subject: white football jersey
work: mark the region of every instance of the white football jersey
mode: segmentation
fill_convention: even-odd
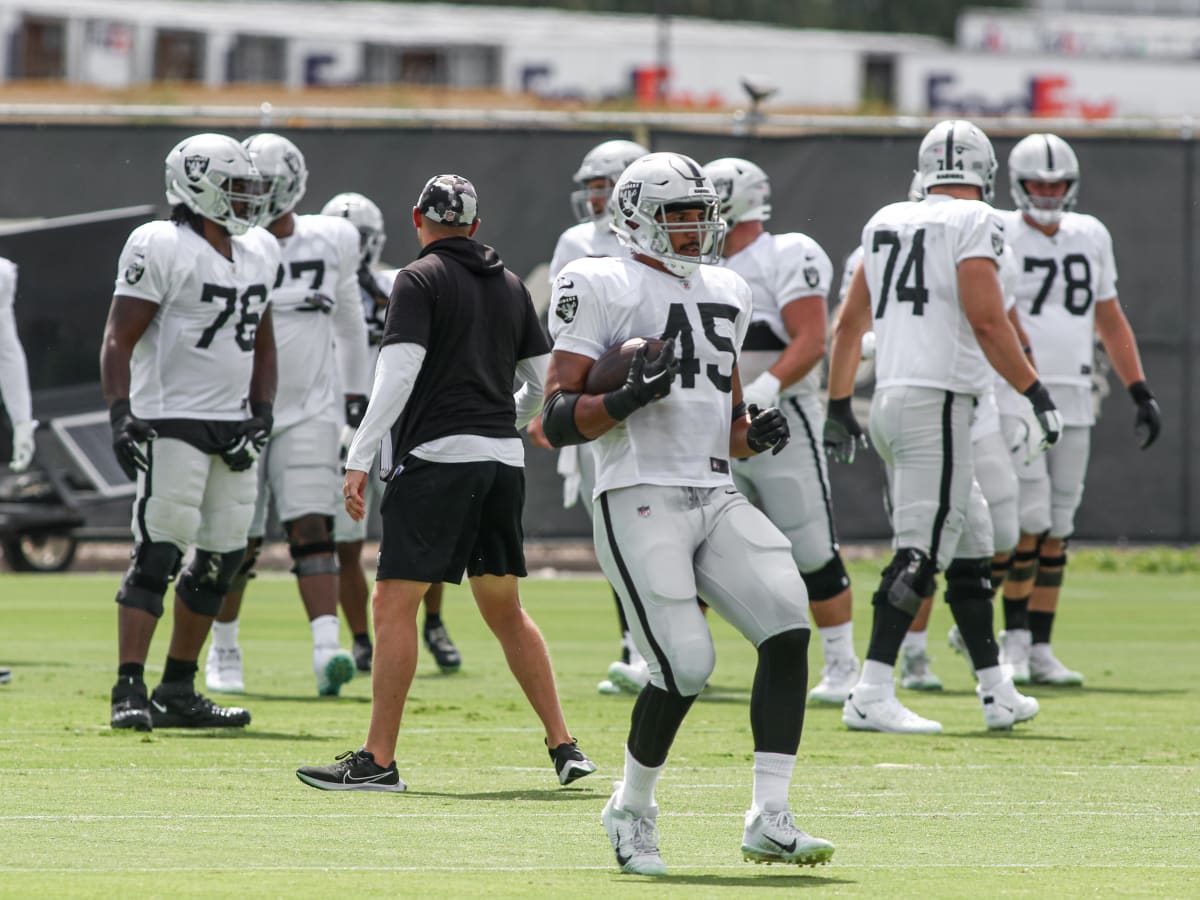
[[[992,372],[959,300],[957,265],[966,259],[984,257],[998,264],[1004,250],[1004,234],[990,207],[982,202],[934,194],[919,202],[897,202],[880,209],[863,228],[864,272],[870,293],[876,342],[876,386],[911,385],[975,395],[986,390],[992,379]]]
[[[741,276],[751,288],[753,303],[752,322],[738,362],[742,384],[748,384],[773,365],[790,340],[782,319],[781,309],[791,301],[816,295],[826,302],[832,283],[833,268],[829,257],[816,241],[801,233],[773,234],[764,232],[751,244],[721,263]],[[781,396],[816,396],[820,385],[820,366],[815,366],[808,374],[781,392]]]
[[[357,280],[359,261],[359,236],[356,228],[345,218],[320,215],[298,215],[293,234],[278,241],[283,263],[283,279],[272,293],[273,317],[278,359],[278,386],[274,410],[276,426],[280,428],[315,417],[340,421],[342,403],[336,387],[347,393],[366,393],[368,389],[366,325],[362,316],[361,293]]]
[[[629,251],[609,226],[609,219],[605,216],[598,220],[580,223],[565,230],[557,241],[549,268],[549,277],[552,285],[558,273],[569,263],[577,259],[588,257],[605,257],[628,256]]]
[[[1026,222],[1019,211],[1003,213],[1007,237],[1014,250],[1018,270],[1017,303],[1023,326],[1029,335],[1040,380],[1048,386],[1068,425],[1094,425],[1091,381],[1094,364],[1094,320],[1095,304],[1117,298],[1117,272],[1111,237],[1106,227],[1092,215],[1066,212],[1055,235],[1049,237]]]
[[[262,228],[252,228],[245,235],[232,237],[232,261],[224,257],[191,227],[161,220],[141,225],[130,234],[120,257],[114,293],[159,304],[158,312],[134,348],[131,361],[131,409],[136,416],[147,419],[176,418],[227,421],[245,419],[257,327],[266,309],[281,262],[276,240]]]
[[[625,421],[591,443],[596,455],[595,497],[610,489],[640,484],[708,486],[731,484],[729,446],[732,405],[732,373],[749,324],[753,305],[750,290],[742,278],[727,269],[705,265],[683,280],[630,258],[580,259],[566,266],[556,279],[551,302],[551,332],[555,349],[595,358],[631,337],[655,337],[674,341],[681,368],[668,396],[632,413]]]

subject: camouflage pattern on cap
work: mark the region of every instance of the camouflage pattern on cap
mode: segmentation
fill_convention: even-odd
[[[476,221],[478,213],[478,202],[474,187],[466,178],[453,174],[443,174],[431,178],[426,184],[420,195],[417,206],[420,213],[432,221],[448,225],[459,226],[471,225]]]

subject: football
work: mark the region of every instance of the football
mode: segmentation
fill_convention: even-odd
[[[624,385],[635,354],[641,346],[646,345],[646,356],[648,360],[656,359],[667,342],[654,338],[631,338],[611,348],[598,358],[588,372],[585,384],[585,394],[604,394],[618,389]]]

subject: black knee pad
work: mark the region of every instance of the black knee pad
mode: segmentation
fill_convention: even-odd
[[[977,600],[985,600],[990,601],[994,593],[991,577],[991,561],[987,558],[956,558],[950,563],[945,572],[947,584],[946,601],[951,604],[962,601]]]
[[[198,549],[194,558],[180,576],[177,593],[184,605],[199,616],[216,616],[220,611],[223,600],[244,560],[245,548],[223,553],[216,553]]]
[[[914,617],[919,610],[923,598],[931,594],[935,586],[936,563],[925,552],[915,548],[899,548],[890,563],[883,571],[881,583],[873,602],[885,602]]]
[[[133,561],[126,573],[116,596],[116,602],[120,605],[145,611],[158,618],[163,614],[163,597],[170,583],[178,573],[182,562],[182,552],[174,544],[167,542],[147,542],[137,544],[132,552]]]
[[[1035,581],[1035,587],[1061,587],[1064,576],[1064,570],[1067,563],[1067,555],[1065,551],[1059,556],[1040,556],[1038,562],[1039,566]]]
[[[838,595],[849,587],[850,581],[840,554],[835,552],[834,556],[821,568],[813,572],[801,574],[807,589],[810,602],[818,602],[830,599]]]
[[[1019,550],[1013,553],[1007,580],[1021,582],[1033,579],[1037,571],[1038,549],[1026,551]]]
[[[291,572],[299,577],[326,574],[337,574],[340,570],[336,553],[337,545],[331,540],[300,544],[289,544],[289,551],[294,563]]]
[[[248,544],[243,561],[231,581],[230,591],[244,591],[249,581],[257,576],[254,569],[261,552],[261,541],[253,540]]]

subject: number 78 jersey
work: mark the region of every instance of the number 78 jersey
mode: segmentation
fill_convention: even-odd
[[[156,220],[138,227],[129,236],[119,262],[114,294],[153,302],[160,308],[134,348],[131,360],[131,407],[134,414],[146,419],[175,418],[229,421],[245,418],[258,324],[264,315],[281,260],[276,240],[260,227],[231,239],[233,258],[229,261],[188,225]]]
[[[1004,251],[1004,231],[992,208],[981,202],[934,194],[919,202],[898,202],[880,209],[862,230],[864,274],[870,293],[876,339],[876,386],[912,385],[974,395],[982,394],[992,381],[993,371],[981,349],[959,298],[958,265],[966,259],[984,257],[998,265]]]
[[[610,489],[641,484],[704,487],[732,484],[728,457],[732,408],[732,373],[751,318],[751,289],[739,275],[726,269],[704,264],[684,280],[629,258],[585,258],[568,263],[556,278],[552,296],[550,320],[554,349],[597,359],[610,348],[635,337],[655,337],[674,342],[680,369],[668,396],[641,409],[593,442],[596,459],[595,497]]]

